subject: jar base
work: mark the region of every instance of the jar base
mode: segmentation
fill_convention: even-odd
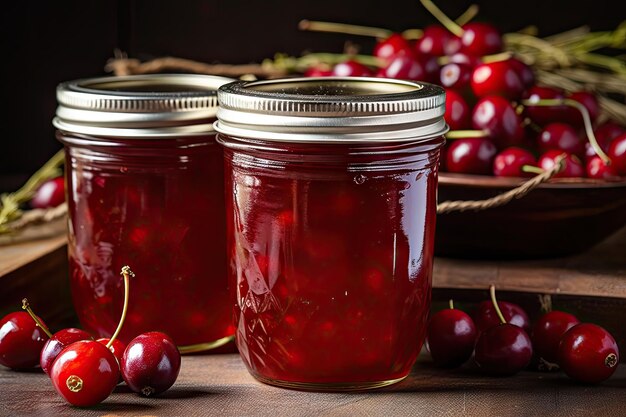
[[[313,383],[293,381],[278,380],[262,376],[254,372],[250,372],[253,377],[259,381],[266,384],[282,388],[302,391],[323,392],[346,392],[365,391],[377,389],[389,386],[398,383],[406,378],[408,374],[400,378],[379,381],[357,382],[335,383]]]

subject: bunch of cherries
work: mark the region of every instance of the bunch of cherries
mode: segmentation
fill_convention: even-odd
[[[564,158],[564,168],[555,176],[565,178],[585,177],[604,180],[619,180],[626,176],[626,129],[615,122],[598,123],[600,109],[598,98],[591,92],[579,91],[568,94],[559,89],[536,85],[534,70],[516,57],[503,51],[503,39],[497,28],[488,23],[474,22],[459,25],[446,16],[429,0],[421,1],[443,24],[427,26],[418,40],[413,42],[396,32],[377,41],[373,54],[383,65],[377,70],[352,59],[329,67],[311,67],[305,72],[305,76],[371,76],[431,82],[443,86],[447,93],[445,118],[451,130],[446,136],[450,140],[443,153],[441,165],[442,170],[455,173],[517,177],[531,176],[551,169],[559,157]],[[306,22],[305,27],[314,31],[316,22]],[[324,28],[323,31],[342,31]]]
[[[69,403],[75,406],[84,407],[92,406],[105,400],[123,379],[130,389],[145,396],[155,395],[164,392],[174,384],[180,369],[181,359],[179,351],[171,338],[162,332],[149,332],[138,335],[127,346],[117,338],[124,322],[128,306],[129,280],[134,274],[126,265],[122,270],[125,290],[124,305],[121,318],[117,328],[111,338],[94,339],[89,333],[77,328],[66,328],[52,334],[40,318],[34,314],[26,299],[23,300],[23,311],[10,313],[0,321],[0,364],[12,369],[27,369],[39,366],[50,378],[57,392]]]
[[[558,366],[571,378],[585,383],[598,383],[609,378],[616,371],[619,361],[619,350],[615,340],[610,333],[603,328],[594,324],[580,322],[574,315],[561,311],[550,311],[539,318],[532,327],[525,311],[516,304],[496,300],[495,287],[491,286],[491,300],[480,303],[473,318],[463,311],[455,309],[451,300],[450,308],[439,311],[431,317],[427,331],[427,347],[436,365],[449,368],[460,367],[472,357],[481,371],[489,375],[506,376],[513,375],[526,368],[534,361],[550,368]]]

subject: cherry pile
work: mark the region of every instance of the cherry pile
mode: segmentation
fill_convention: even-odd
[[[33,313],[27,299],[23,299],[23,307],[26,311],[10,313],[0,321],[0,364],[13,369],[27,369],[39,366],[49,376],[56,391],[70,404],[80,407],[87,407],[95,405],[106,399],[120,382],[124,381],[132,391],[148,396],[159,394],[170,388],[176,380],[180,369],[181,359],[179,351],[171,338],[162,332],[147,332],[135,337],[127,346],[117,338],[125,319],[128,307],[129,280],[134,274],[126,265],[121,272],[124,278],[124,305],[121,318],[114,334],[109,338],[94,340],[90,334],[83,330],[75,328],[66,328],[52,334],[42,320]]]
[[[557,366],[573,379],[588,383],[598,383],[609,378],[615,371],[619,362],[619,350],[615,340],[608,331],[594,324],[582,323],[573,315],[562,311],[551,311],[540,317],[532,326],[525,311],[516,304],[496,300],[495,287],[491,286],[491,300],[480,303],[473,317],[462,311],[454,308],[452,301],[449,308],[437,312],[430,318],[426,339],[427,347],[435,364],[442,367],[455,368],[464,364],[473,356],[479,370],[487,375],[506,376],[513,375],[528,367],[531,363],[537,362],[550,368]]]

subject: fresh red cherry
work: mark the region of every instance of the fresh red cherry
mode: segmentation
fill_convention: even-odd
[[[492,300],[488,300],[480,303],[473,317],[475,323],[479,332],[483,332],[494,326],[500,325],[501,321],[498,314],[497,309]],[[504,301],[498,301],[498,307],[506,322],[512,325],[518,326],[528,332],[531,328],[529,318],[527,314],[519,305]]]
[[[373,72],[366,66],[356,61],[349,60],[342,63],[337,64],[333,67],[332,71],[332,75],[337,76],[345,76],[343,77],[352,76],[358,77],[361,76],[373,76]]]
[[[171,338],[162,332],[148,332],[135,337],[128,345],[124,353],[121,364],[122,375],[127,384],[132,390],[145,396],[155,395],[163,392],[170,388],[176,380],[180,370],[181,358],[179,351]]]
[[[13,369],[24,369],[36,367],[39,363],[39,358],[41,350],[48,339],[48,337],[41,327],[38,326],[28,313],[22,311],[10,313],[0,320],[0,365]]]
[[[471,84],[472,90],[477,97],[496,96],[501,96],[511,100],[518,99],[521,95],[525,88],[523,83],[516,70],[510,62],[510,60],[504,60],[502,61],[496,61],[482,64],[476,67],[473,72],[471,78]]]
[[[470,114],[470,110],[469,106],[463,97],[458,93],[456,91],[447,89],[446,92],[446,101],[444,118],[451,130],[459,130],[468,129],[471,125]]]
[[[558,363],[561,369],[570,377],[581,382],[598,383],[609,378],[615,371],[619,363],[619,350],[616,342],[612,335],[602,327],[587,323],[581,323],[569,329],[561,338],[558,351]]]
[[[597,141],[599,145],[604,152],[608,152],[611,142],[626,131],[623,127],[613,122],[607,122],[598,127],[594,130],[594,134]],[[585,146],[585,154],[588,159],[598,154],[590,143],[586,141]]]
[[[438,25],[431,25],[424,28],[422,36],[415,44],[416,50],[418,54],[427,54],[437,56],[451,55],[459,50],[461,43],[459,38],[455,36],[442,26]]]
[[[116,358],[121,365],[123,355],[126,348],[126,344],[118,339],[114,339],[114,340],[109,348]],[[101,338],[96,340],[98,342],[105,345],[109,344],[110,338]]]
[[[447,152],[445,165],[448,172],[459,173],[485,175],[489,175],[491,172],[493,160],[498,150],[491,141],[485,138],[461,138],[459,139],[454,139]]]
[[[422,64],[413,57],[409,56],[402,55],[391,58],[386,66],[380,69],[377,75],[381,77],[408,80],[424,80],[425,76],[425,72]]]
[[[430,318],[427,330],[427,341],[428,349],[436,365],[444,367],[458,367],[467,361],[471,356],[473,352],[476,339],[476,328],[470,316],[461,310],[455,309],[451,300],[449,309],[445,309],[436,313]]]
[[[563,170],[555,175],[554,178],[574,178],[583,177],[585,172],[584,168],[580,160],[577,156],[558,150],[549,150],[539,157],[538,166],[545,171],[551,170],[556,164],[556,159],[563,155],[564,155],[564,161],[565,165]]]
[[[49,208],[56,207],[65,202],[65,183],[63,177],[57,177],[44,182],[37,190],[30,202],[31,207],[36,208]]]
[[[619,175],[626,176],[626,133],[615,138],[612,142],[609,148],[608,155],[611,161],[613,168]]]
[[[461,52],[456,53],[451,55],[447,57],[448,63],[455,63],[468,65],[473,68],[474,68],[482,63],[481,57],[471,56]]]
[[[493,169],[494,176],[503,177],[530,177],[534,175],[533,172],[524,171],[524,167],[535,166],[537,165],[537,161],[533,154],[526,150],[518,147],[509,147],[497,154],[494,160]]]
[[[574,315],[564,312],[554,310],[543,315],[537,320],[533,326],[531,337],[535,353],[544,360],[553,363],[557,363],[559,345],[562,335],[571,328],[580,322]]]
[[[584,154],[585,150],[585,141],[580,137],[575,129],[569,125],[564,123],[557,122],[546,125],[537,137],[538,146],[540,151],[543,152],[554,149],[564,151],[571,154],[578,155]]]
[[[496,96],[490,96],[481,99],[474,108],[472,116],[472,122],[474,129],[483,130],[494,143],[500,148],[518,144],[523,140],[524,135],[524,131],[521,125],[522,120],[509,101],[502,97]]]
[[[491,303],[495,308],[500,323],[492,326],[479,334],[475,349],[475,362],[482,371],[488,374],[502,376],[513,375],[527,367],[532,358],[533,350],[531,340],[524,329],[515,325],[507,323],[502,313],[499,311],[498,306],[503,304],[495,299],[495,290],[493,286],[491,287],[492,299]]]
[[[597,154],[588,159],[586,165],[586,176],[589,178],[605,180],[610,181],[616,181],[621,179],[620,175],[618,174],[613,165],[607,165]]]
[[[469,55],[478,56],[482,56],[495,54],[501,52],[503,47],[503,41],[500,32],[492,25],[482,22],[469,22],[463,26],[463,32],[461,36],[461,51]]]
[[[413,56],[413,52],[409,43],[401,34],[394,33],[385,39],[377,42],[373,51],[373,55],[384,60],[388,60],[398,55],[406,55]]]
[[[600,112],[600,106],[597,97],[592,93],[584,91],[580,91],[569,94],[567,98],[574,100],[582,104],[587,109],[592,123],[596,121]],[[580,127],[584,125],[583,118],[579,110],[572,107],[568,107],[562,116],[562,120],[567,123],[576,127]]]
[[[470,85],[470,81],[472,74],[472,69],[468,64],[449,63],[440,68],[440,85],[446,88],[458,90],[464,89]]]
[[[527,89],[531,87],[535,84],[535,76],[533,71],[531,67],[518,59],[513,57],[508,60],[509,65],[513,68],[522,82],[524,89]]]
[[[441,69],[441,65],[439,63],[439,58],[433,55],[422,54],[416,56],[417,61],[421,64],[424,70],[424,76],[423,81],[434,83],[439,83],[439,78]]]
[[[562,91],[549,87],[532,86],[524,96],[526,104],[524,108],[524,115],[531,119],[535,123],[542,126],[563,119],[563,115],[567,110],[567,106],[563,105],[543,106],[532,106],[533,102],[537,103],[541,100],[548,99],[564,99],[565,97]]]
[[[307,68],[303,75],[306,77],[321,77],[330,76],[333,74],[332,70],[325,67],[319,66],[314,66]]]

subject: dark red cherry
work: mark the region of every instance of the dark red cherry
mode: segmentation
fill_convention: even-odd
[[[555,149],[576,155],[583,155],[585,151],[585,141],[579,136],[577,131],[571,126],[564,123],[557,122],[546,125],[537,137],[537,141],[539,149],[542,152]]]
[[[560,340],[564,333],[572,327],[578,324],[579,320],[573,315],[562,311],[552,311],[543,315],[537,320],[533,326],[531,337],[535,353],[541,358],[552,363],[557,363],[558,357],[558,351]]]
[[[470,81],[472,74],[472,68],[466,64],[450,63],[441,67],[439,84],[446,88],[458,90],[464,89],[470,85]]]
[[[376,43],[373,51],[373,55],[384,60],[387,60],[398,55],[406,55],[413,56],[414,53],[409,42],[400,34],[394,33],[387,38]]]
[[[31,207],[36,208],[47,208],[56,207],[65,202],[65,183],[63,177],[57,177],[44,182],[37,190],[30,203]]]
[[[498,96],[490,96],[481,99],[474,108],[472,116],[472,122],[474,129],[482,130],[486,132],[489,138],[500,148],[504,148],[513,145],[519,144],[524,139],[524,131],[521,125],[522,120],[509,101],[502,97]]]
[[[558,351],[558,363],[561,369],[570,377],[581,382],[598,383],[609,378],[615,371],[619,363],[619,350],[616,342],[612,335],[602,327],[587,323],[581,323],[569,329],[561,338]]]
[[[423,81],[434,83],[439,83],[439,79],[441,68],[438,57],[431,55],[423,54],[421,55],[417,55],[416,59],[422,66],[424,70],[424,77]]]
[[[303,75],[306,77],[322,77],[329,76],[333,75],[333,71],[331,69],[321,66],[314,66],[307,68]]]
[[[425,76],[425,72],[422,64],[412,57],[399,55],[391,59],[386,66],[380,69],[377,75],[381,77],[408,80],[424,80]]]
[[[171,338],[162,332],[148,332],[138,336],[129,343],[124,353],[121,365],[122,375],[127,384],[132,390],[145,396],[155,395],[165,391],[173,385],[177,378],[180,369],[181,359],[179,351]]]
[[[498,316],[492,300],[488,300],[480,303],[473,317],[475,323],[479,332],[483,332],[492,327],[499,325],[501,321]],[[526,331],[530,331],[530,321],[527,314],[519,305],[504,301],[498,301],[498,305],[507,323],[520,327]]]
[[[527,89],[531,87],[535,84],[535,76],[533,71],[531,67],[518,59],[514,57],[507,60],[509,64],[515,71],[522,82],[524,89]]]
[[[537,102],[542,99],[564,99],[565,97],[563,92],[554,88],[546,87],[532,86],[524,96],[525,100],[529,102],[524,108],[524,115],[529,118],[535,123],[541,126],[557,121],[562,120],[565,113],[568,107],[564,105],[546,106],[533,106],[531,102]]]
[[[458,93],[456,91],[447,89],[446,94],[445,119],[451,130],[462,130],[471,128],[470,110],[469,106],[463,97]]]
[[[53,363],[50,373],[50,377],[57,392],[70,404],[81,407],[87,407],[95,405],[101,402],[109,396],[119,381],[119,367],[116,359],[112,352],[104,345],[95,341],[84,340],[73,343],[62,350]]]
[[[337,76],[345,76],[343,77],[352,76],[374,76],[373,72],[366,66],[356,61],[349,60],[342,63],[337,64],[333,67],[332,71],[332,75]]]
[[[626,133],[617,137],[612,141],[608,151],[608,155],[611,160],[611,164],[613,168],[619,175],[626,176]]]
[[[597,97],[592,93],[584,91],[580,91],[569,94],[567,98],[574,100],[582,104],[587,109],[592,123],[596,121],[600,112],[600,106]],[[562,119],[565,122],[576,127],[580,127],[584,126],[583,118],[579,109],[569,106],[565,110]]]
[[[551,170],[556,164],[556,160],[560,155],[565,155],[565,165],[563,170],[554,176],[554,178],[576,178],[584,176],[585,170],[580,160],[577,156],[558,150],[549,150],[540,156],[538,163],[540,168],[546,171]]]
[[[587,160],[586,167],[586,176],[589,178],[606,180],[613,181],[622,179],[615,169],[613,165],[606,165],[604,161],[597,155],[594,155]]]
[[[50,375],[50,371],[53,363],[62,350],[66,347],[75,342],[83,340],[93,340],[92,336],[86,331],[76,328],[66,328],[54,333],[50,339],[46,343],[41,351],[40,358],[40,364],[42,369],[46,374]]]
[[[503,47],[502,37],[499,31],[493,26],[487,23],[479,22],[469,22],[463,26],[463,33],[461,36],[461,51],[469,55],[478,56],[482,56],[494,54],[501,52]]]
[[[439,311],[430,318],[427,333],[427,341],[428,349],[436,365],[444,367],[457,367],[468,361],[473,352],[476,339],[476,328],[470,316],[461,310],[450,308]]]
[[[486,175],[491,173],[493,160],[498,150],[491,141],[485,138],[462,138],[453,140],[448,149],[446,157],[446,168],[448,172],[471,174]]]
[[[473,68],[483,63],[480,57],[473,56],[460,52],[458,52],[447,57],[450,63],[455,63],[468,65]]]
[[[418,54],[427,54],[437,56],[451,55],[458,51],[461,45],[461,40],[450,32],[449,30],[439,25],[431,25],[424,28],[422,36],[415,44],[416,50]]]
[[[512,324],[506,323],[502,323],[494,326],[481,333],[478,338],[475,349],[475,361],[481,371],[491,375],[504,376],[514,375],[528,366],[532,358],[532,345],[531,340],[525,331],[521,328]]]
[[[476,67],[473,72],[471,78],[471,84],[472,90],[477,97],[500,96],[513,100],[520,98],[525,88],[523,83],[517,72],[511,64],[509,59],[503,61],[499,61],[484,63]]]
[[[609,148],[612,141],[619,136],[624,133],[626,133],[626,130],[619,125],[613,122],[608,122],[594,129],[594,134],[599,145],[604,152],[608,153]],[[588,141],[585,144],[585,154],[587,158],[590,158],[597,155],[594,149]]]
[[[494,176],[505,177],[530,177],[534,175],[532,172],[527,172],[522,169],[525,166],[537,166],[537,161],[533,154],[523,148],[515,147],[509,147],[497,154],[494,160],[493,169]]]
[[[3,317],[0,321],[0,365],[13,369],[25,369],[35,367],[39,365],[39,359],[41,350],[44,346],[48,338],[45,332],[38,326],[28,313],[20,311],[11,313]]]
[[[123,355],[126,348],[126,344],[120,340],[116,338],[113,342],[109,348],[116,358],[121,365]],[[111,338],[101,338],[96,340],[98,342],[104,345],[108,344]]]

